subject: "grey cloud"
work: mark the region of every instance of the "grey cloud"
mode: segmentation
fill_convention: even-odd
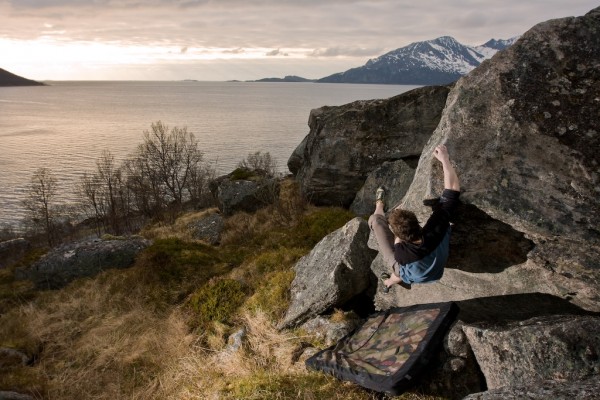
[[[520,34],[537,23],[552,18],[583,14],[596,6],[597,0],[542,0],[529,1],[457,0],[449,3],[436,0],[422,0],[418,2],[402,0],[124,0],[0,0],[0,4],[9,4],[9,15],[0,15],[0,37],[35,39],[49,30],[44,24],[49,23],[54,31],[65,31],[65,40],[112,42],[131,45],[166,45],[181,49],[205,47],[236,49],[262,48],[275,49],[283,43],[289,48],[315,49],[310,54],[313,58],[358,57],[372,57],[413,42],[449,35],[466,44],[480,44],[492,37],[506,38]],[[274,59],[284,53],[268,51]]]
[[[336,57],[340,56],[361,57],[368,57],[380,55],[383,51],[383,48],[379,47],[375,48],[367,48],[345,47],[337,47],[321,48],[313,50],[308,56],[315,57]]]
[[[288,53],[284,53],[279,50],[281,49],[277,49],[269,52],[265,53],[265,55],[270,57],[274,56],[278,56],[282,55],[283,56],[288,56]]]
[[[241,54],[245,52],[245,49],[241,48],[235,48],[237,49],[225,50],[222,52],[225,54]]]
[[[8,0],[8,2],[12,7],[17,8],[43,8],[66,7],[85,7],[106,6],[109,2],[109,0]]]

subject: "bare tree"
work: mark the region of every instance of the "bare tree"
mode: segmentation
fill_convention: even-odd
[[[57,192],[57,181],[51,170],[47,168],[39,168],[34,173],[32,177],[26,199],[22,203],[27,211],[27,220],[34,229],[41,229],[45,236],[49,246],[53,245],[55,241],[55,218],[57,218],[54,200]]]
[[[115,234],[121,234],[121,219],[127,216],[121,213],[119,193],[122,184],[121,175],[121,170],[116,166],[114,157],[108,150],[104,150],[100,158],[97,162],[98,179],[104,192],[102,195],[106,206],[106,217],[111,228]]]
[[[105,216],[102,196],[101,183],[98,175],[92,174],[84,173],[77,187],[78,194],[82,204],[84,212],[93,218],[98,236],[101,234],[101,224],[105,224]]]
[[[207,165],[202,164],[191,170],[187,185],[187,190],[191,200],[195,205],[202,206],[206,206],[210,204],[212,200],[212,195],[210,195],[209,184],[215,177],[215,170]]]
[[[198,147],[198,142],[193,134],[185,128],[174,127],[170,131],[168,126],[159,121],[151,125],[151,131],[144,131],[144,142],[140,145],[136,156],[139,160],[135,162],[139,176],[137,178],[139,182],[145,182],[145,188],[149,188],[155,198],[161,198],[165,204],[173,203],[178,209],[182,204],[184,200],[195,195],[190,191],[192,181],[199,182],[200,175],[205,171],[202,167],[203,154]]]

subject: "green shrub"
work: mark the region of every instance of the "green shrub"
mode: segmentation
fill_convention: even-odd
[[[255,291],[248,301],[246,306],[251,309],[258,309],[264,312],[274,320],[280,319],[285,313],[289,305],[290,300],[289,295],[289,290],[296,273],[291,269],[282,271],[278,271],[270,274]]]
[[[188,242],[175,238],[159,239],[141,253],[136,262],[136,266],[142,269],[140,282],[132,282],[133,286],[141,284],[147,287],[145,295],[149,304],[162,308],[169,304],[178,303],[184,299],[196,288],[206,283],[211,278],[225,273],[235,266],[225,257],[221,256],[226,253],[208,245],[194,242]]]
[[[195,327],[204,327],[210,322],[227,322],[235,312],[243,303],[247,296],[247,288],[241,283],[232,279],[223,279],[210,284],[205,285],[193,294],[189,301],[189,305],[195,314]]]
[[[340,228],[356,216],[351,212],[341,208],[320,208],[301,219],[297,227],[293,231],[293,235],[292,240],[298,245],[304,245],[311,248],[315,245],[328,234]]]
[[[274,250],[268,250],[259,254],[254,261],[256,271],[260,274],[265,274],[271,272],[289,269],[298,259],[306,253],[305,248],[291,247],[285,247],[281,246]]]
[[[138,264],[141,263],[146,268],[156,274],[163,281],[186,279],[189,273],[202,273],[202,267],[208,267],[217,264],[222,261],[218,250],[208,245],[192,242],[188,242],[175,238],[158,239],[141,254]]]

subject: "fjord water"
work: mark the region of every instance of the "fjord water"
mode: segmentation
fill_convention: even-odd
[[[198,138],[206,160],[214,166],[218,173],[228,173],[251,151],[271,152],[283,173],[287,171],[287,160],[295,148],[309,131],[307,123],[310,110],[324,105],[335,106],[358,100],[387,98],[415,88],[415,86],[294,83],[222,82],[49,82],[49,86],[0,88],[0,224],[9,223],[16,224],[24,216],[21,203],[32,175],[37,168],[44,167],[51,169],[58,178],[61,202],[75,200],[74,185],[83,173],[95,170],[95,162],[104,150],[109,150],[118,161],[133,152],[152,123],[159,120],[171,127],[186,127]]]

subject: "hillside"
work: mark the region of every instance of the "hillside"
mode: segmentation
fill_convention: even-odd
[[[0,86],[44,86],[43,83],[21,77],[5,70],[0,67]]]
[[[263,78],[258,80],[252,81],[250,82],[304,82],[314,82],[315,80],[303,78],[298,76],[289,75],[282,78],[274,78],[276,77],[268,78]]]
[[[468,46],[462,44],[447,35],[436,39],[414,43],[387,53],[377,58],[369,60],[365,65],[319,79],[318,82],[329,83],[353,83],[434,85],[445,84],[455,81],[475,68],[484,60],[490,58],[497,52],[511,45],[517,39],[501,40],[493,39],[480,46]]]

